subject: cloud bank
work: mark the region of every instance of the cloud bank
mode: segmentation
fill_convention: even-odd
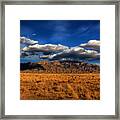
[[[100,41],[96,40],[92,40],[88,41],[88,43],[81,44],[77,46],[73,47],[70,47],[59,44],[55,45],[57,44],[38,44],[38,41],[33,41],[35,40],[28,39],[24,37],[21,37],[21,43],[27,44],[29,46],[26,46],[21,49],[22,53],[21,52],[21,57],[27,57],[33,55],[31,56],[37,55],[39,59],[54,60],[91,60],[98,59],[99,61],[100,57],[100,50],[99,52],[100,46]]]

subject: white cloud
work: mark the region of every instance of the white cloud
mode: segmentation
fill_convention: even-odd
[[[100,41],[98,40],[91,40],[89,41],[87,42],[89,43],[80,44],[80,47],[89,48],[97,50],[101,49],[100,48]]]
[[[46,44],[42,45],[37,44],[33,45],[29,45],[28,47],[25,47],[21,50],[28,52],[32,51],[41,52],[58,52],[62,51],[66,49],[68,49],[68,47],[66,46],[64,46],[60,44],[57,45],[53,44]]]
[[[100,41],[96,40],[89,40],[88,43],[82,44],[80,45],[82,46],[89,45],[93,45],[100,46]]]
[[[38,34],[34,33],[32,35],[34,36]]]
[[[29,45],[37,44],[38,42],[39,41],[32,40],[25,37],[20,37],[20,43],[24,44]]]
[[[46,59],[51,57],[53,55],[43,55],[38,57],[41,59]]]
[[[75,47],[71,47],[71,48],[64,51],[62,52],[67,53],[81,54],[79,55],[83,54],[90,55],[98,54],[98,52],[94,50],[87,50],[81,47],[77,46]]]

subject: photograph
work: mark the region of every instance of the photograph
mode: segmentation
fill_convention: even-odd
[[[20,20],[20,100],[100,100],[100,20],[91,20]]]

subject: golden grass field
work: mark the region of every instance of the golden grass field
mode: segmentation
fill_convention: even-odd
[[[22,72],[21,70],[20,77],[20,99],[23,100],[99,100],[100,98],[100,74],[98,73],[92,73],[74,74],[68,74],[70,73],[64,74],[53,74],[45,73],[47,74],[41,73],[37,73]]]

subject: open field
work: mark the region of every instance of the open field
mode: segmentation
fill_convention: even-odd
[[[20,99],[23,100],[99,100],[100,98],[100,74],[98,73],[93,73],[75,74],[69,74],[71,73],[63,74],[53,74],[45,73],[47,74],[41,73],[42,74],[33,72],[35,73],[26,72],[26,73],[21,71],[20,76]]]

